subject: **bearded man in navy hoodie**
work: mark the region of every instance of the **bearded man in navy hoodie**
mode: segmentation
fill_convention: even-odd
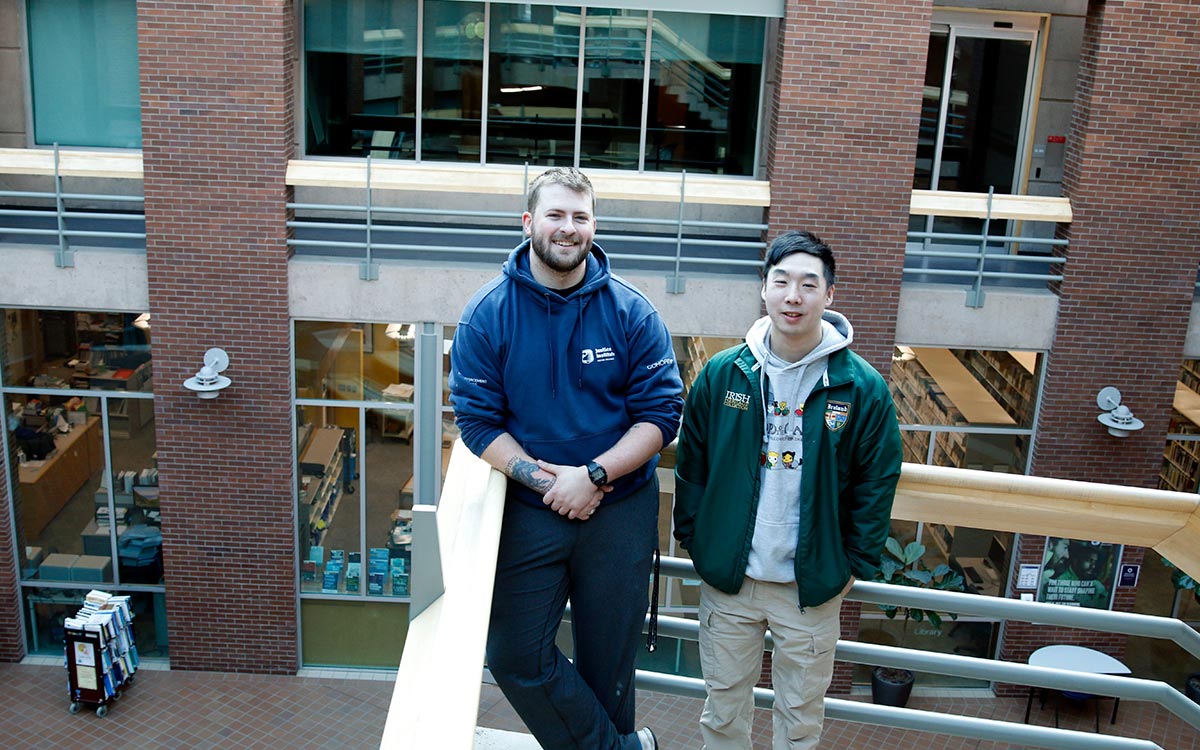
[[[648,602],[647,590],[657,538],[658,484],[654,474],[659,450],[676,436],[682,405],[682,390],[669,333],[654,307],[637,289],[610,272],[608,257],[593,240],[596,229],[594,191],[588,178],[574,168],[553,168],[533,179],[522,219],[526,240],[510,254],[499,276],[480,289],[465,307],[453,341],[450,389],[463,441],[473,452],[509,477],[487,647],[488,665],[498,685],[543,748],[555,750],[657,750],[651,730],[635,730],[634,663]],[[572,605],[573,665],[554,644],[567,601]]]

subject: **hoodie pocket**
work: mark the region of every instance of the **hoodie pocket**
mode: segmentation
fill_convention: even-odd
[[[523,447],[532,457],[552,463],[570,466],[584,465],[612,447],[624,435],[624,430],[612,429],[596,433],[553,439],[528,439],[523,442]]]

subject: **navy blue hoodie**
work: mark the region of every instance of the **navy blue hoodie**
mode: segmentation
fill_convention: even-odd
[[[462,440],[478,456],[502,433],[507,431],[533,458],[573,467],[585,464],[613,446],[634,423],[643,422],[659,427],[665,446],[676,437],[682,405],[682,388],[668,331],[652,304],[635,288],[610,272],[606,254],[594,243],[582,287],[565,297],[537,282],[531,274],[528,239],[511,253],[499,276],[480,289],[468,303],[454,335],[449,386]],[[649,481],[657,464],[657,455],[642,468],[616,480],[603,502],[617,502]],[[509,482],[509,494],[538,507],[544,507],[539,494],[515,482]]]

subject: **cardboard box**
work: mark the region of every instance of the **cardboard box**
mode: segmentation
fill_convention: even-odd
[[[71,572],[74,565],[79,556],[71,554],[54,553],[45,557],[39,568],[38,577],[43,580],[55,580],[66,581],[71,580]]]
[[[111,558],[91,555],[80,555],[71,569],[71,580],[76,581],[94,583],[102,583],[111,581],[112,575]]]

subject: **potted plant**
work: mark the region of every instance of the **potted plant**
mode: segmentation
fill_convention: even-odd
[[[895,537],[888,537],[875,581],[896,585],[954,591],[964,591],[964,579],[948,565],[943,562],[931,570],[922,559],[926,551],[926,546],[916,541],[903,546]],[[911,693],[914,676],[911,670],[877,666],[872,672],[872,693],[874,703],[904,707]],[[903,614],[906,629],[908,621],[927,622],[937,630],[943,623],[942,615],[933,610],[889,605],[879,605],[889,620]],[[951,619],[957,619],[957,613],[947,613]]]

